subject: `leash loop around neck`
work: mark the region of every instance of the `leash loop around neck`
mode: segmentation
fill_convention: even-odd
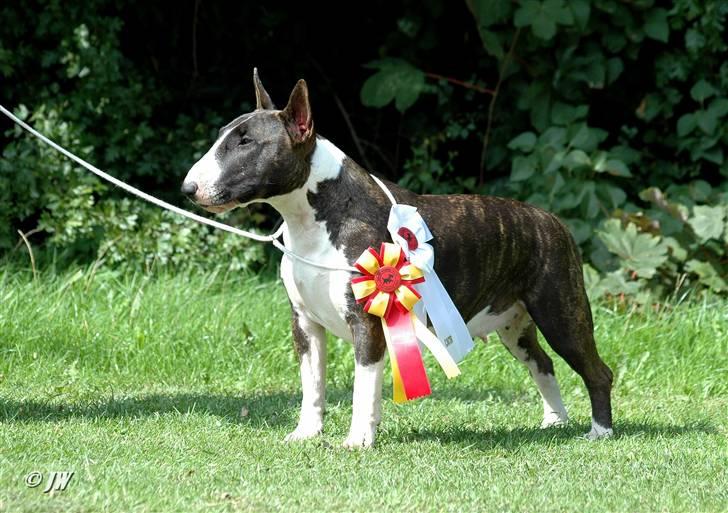
[[[369,174],[375,182],[383,191],[393,206],[398,205],[393,195],[389,189],[379,178],[372,174]]]
[[[120,188],[125,191],[159,207],[188,218],[199,223],[256,241],[270,243],[285,255],[308,265],[327,270],[337,271],[358,272],[353,266],[336,266],[319,263],[296,254],[278,240],[286,229],[286,222],[282,223],[275,233],[268,235],[262,235],[236,228],[231,226],[193,213],[152,196],[104,172],[56,143],[17,117],[10,111],[0,104],[0,111],[17,125],[49,146],[102,179]]]

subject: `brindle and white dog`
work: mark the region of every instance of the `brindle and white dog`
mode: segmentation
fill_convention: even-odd
[[[589,439],[612,435],[611,395],[612,372],[599,356],[594,342],[592,316],[584,287],[579,253],[567,227],[553,215],[535,207],[509,199],[471,195],[418,195],[386,181],[397,202],[416,206],[433,234],[437,272],[465,320],[472,335],[482,337],[495,330],[508,350],[528,368],[542,396],[544,411],[542,428],[566,423],[567,417],[550,358],[537,343],[536,327],[552,347],[583,379],[591,399],[592,423]],[[315,133],[306,82],[298,81],[284,110],[277,110],[254,71],[257,108],[223,127],[211,149],[190,169],[181,190],[203,208],[215,213],[256,202],[270,203],[286,221],[285,245],[297,254],[317,262],[338,266],[349,266],[366,248],[390,239],[386,225],[391,202],[368,173],[327,140]],[[365,312],[353,299],[348,271],[326,271],[283,256],[280,272],[291,303],[293,340],[299,357],[303,396],[299,424],[285,440],[303,440],[322,433],[325,398],[326,331],[354,343],[355,367],[352,423],[345,447],[367,447],[373,444],[380,419],[385,343],[379,319]]]

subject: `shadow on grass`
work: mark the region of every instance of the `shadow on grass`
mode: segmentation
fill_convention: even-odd
[[[112,397],[102,398],[92,402],[83,401],[62,403],[55,401],[17,401],[0,398],[0,422],[53,422],[69,419],[95,419],[138,418],[169,414],[182,414],[211,415],[232,423],[244,423],[254,426],[272,426],[295,423],[300,396],[292,392],[276,392],[270,393],[238,396],[217,394],[199,393],[145,394],[137,396]]]
[[[262,429],[275,426],[294,426],[298,419],[301,397],[300,391],[277,391],[235,395],[187,392],[175,393],[147,393],[132,395],[99,397],[91,401],[26,400],[20,401],[0,396],[0,423],[11,423],[56,422],[68,419],[93,419],[142,418],[169,414],[173,415],[190,414],[215,416],[225,421]],[[351,390],[328,388],[327,393],[327,404],[351,404]]]
[[[452,444],[482,450],[491,450],[496,449],[515,450],[531,444],[550,445],[570,442],[576,439],[583,439],[584,443],[591,443],[582,436],[591,428],[588,424],[572,423],[566,427],[543,429],[536,427],[482,429],[484,430],[455,428],[442,430],[433,430],[423,429],[397,437],[398,442],[417,441],[433,441],[444,444]],[[698,421],[683,425],[626,421],[615,424],[615,435],[612,440],[619,440],[625,438],[675,438],[691,434],[717,434],[718,430],[707,421]]]
[[[53,398],[46,400],[15,400],[0,396],[0,422],[53,422],[71,418],[101,419],[106,418],[139,418],[157,415],[194,413],[212,415],[232,423],[243,423],[253,426],[274,426],[286,424],[294,424],[298,417],[301,395],[299,391],[277,391],[235,395],[198,392],[126,394],[120,397],[105,395],[91,400],[63,401]],[[465,402],[474,402],[500,400],[511,400],[517,396],[493,389],[483,391],[475,390],[452,391],[440,394],[438,400],[459,400]],[[352,404],[352,390],[327,387],[326,399],[328,404]]]
[[[209,393],[157,393],[132,396],[99,398],[93,401],[62,402],[29,400],[19,401],[0,397],[0,423],[56,422],[68,419],[95,419],[142,418],[168,414],[175,415],[185,414],[212,415],[230,423],[262,429],[280,426],[294,426],[298,417],[301,393],[281,391],[244,395],[228,395]],[[591,427],[586,424],[573,423],[566,427],[546,429],[535,427],[480,429],[463,428],[455,426],[434,430],[426,427],[407,433],[384,429],[382,440],[385,445],[389,442],[400,443],[428,441],[483,450],[499,449],[513,451],[528,445],[550,445],[570,442],[582,436]],[[683,425],[626,421],[615,424],[615,439],[644,437],[649,438],[674,438],[690,434],[717,434],[717,429],[707,421],[702,420]],[[501,392],[494,390],[452,392],[438,395],[440,399],[470,402],[501,400]],[[327,393],[327,403],[332,404],[351,404],[351,390],[331,389]]]

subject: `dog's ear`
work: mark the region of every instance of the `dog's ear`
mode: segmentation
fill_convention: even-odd
[[[275,106],[267,92],[263,86],[259,78],[257,67],[253,71],[253,79],[255,88],[256,98],[256,110],[271,110],[275,109]]]
[[[305,81],[301,79],[298,81],[291,94],[287,105],[282,112],[283,118],[286,124],[288,131],[295,143],[302,143],[308,141],[313,134],[313,124],[307,86]]]

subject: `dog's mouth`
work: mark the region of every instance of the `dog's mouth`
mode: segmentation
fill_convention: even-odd
[[[202,190],[198,189],[193,195],[188,195],[187,199],[197,207],[201,208],[209,212],[216,213],[222,213],[231,209],[238,205],[239,203],[230,198],[230,195],[216,191],[212,194],[203,188]]]
[[[224,191],[217,190],[213,190],[211,195],[209,192],[199,193],[192,197],[187,197],[194,205],[203,209],[209,212],[217,214],[225,212],[240,206],[245,206],[255,195],[255,189],[250,187],[238,188],[234,190],[225,189]]]
[[[222,213],[230,210],[236,207],[239,203],[232,201],[221,204],[213,204],[205,205],[207,204],[196,203],[196,205],[211,213]]]

